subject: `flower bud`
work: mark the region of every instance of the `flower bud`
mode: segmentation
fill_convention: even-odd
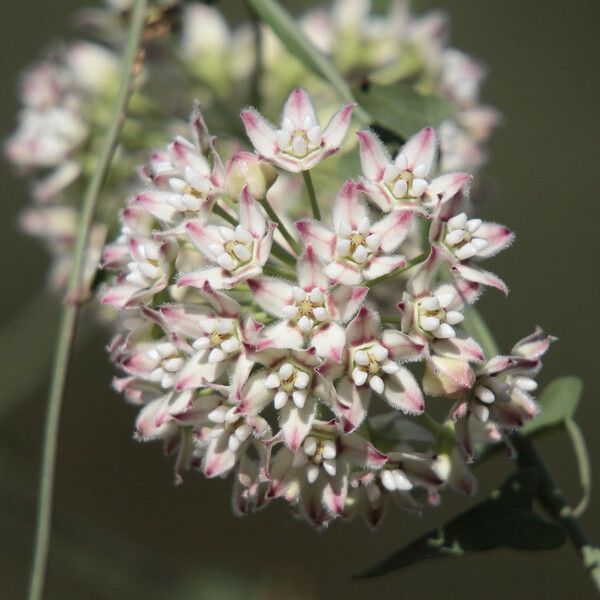
[[[265,161],[258,158],[255,154],[244,151],[240,151],[232,156],[227,163],[226,170],[226,180],[225,189],[229,196],[236,199],[240,194],[242,188],[247,185],[251,194],[255,198],[264,198],[267,191],[276,179],[277,174],[275,168],[270,164]]]

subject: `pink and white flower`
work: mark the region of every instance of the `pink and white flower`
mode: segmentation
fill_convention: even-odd
[[[385,147],[375,134],[367,129],[358,132],[361,162],[363,173],[359,187],[384,213],[399,208],[413,211],[424,216],[428,215],[427,208],[434,207],[439,200],[444,201],[456,195],[470,180],[470,175],[463,173],[455,173],[441,176],[430,181],[429,176],[435,161],[437,141],[435,131],[431,128],[425,128],[410,138],[400,150],[393,161],[389,156]]]
[[[340,362],[345,343],[344,331],[341,324],[348,322],[359,308],[368,292],[368,288],[339,286],[332,288],[323,268],[310,244],[297,262],[298,286],[270,276],[247,280],[254,295],[254,301],[267,312],[282,320],[265,329],[258,350],[268,347],[290,348],[295,349],[313,346],[318,356]]]
[[[205,224],[200,220],[188,221],[185,226],[187,236],[208,261],[217,265],[182,275],[178,281],[178,286],[189,286],[202,288],[207,281],[213,289],[229,289],[252,277],[256,277],[262,273],[262,268],[269,257],[276,225],[267,219],[261,207],[252,197],[247,187],[243,187],[238,204],[238,226]]]
[[[271,485],[267,496],[271,498],[283,497],[289,502],[299,505],[300,513],[317,527],[325,526],[334,518],[343,514],[348,492],[348,477],[352,466],[366,467],[370,469],[380,469],[385,463],[388,457],[357,434],[342,435],[333,422],[315,421],[310,432],[299,449],[295,453],[283,446],[273,457],[270,470]]]
[[[411,372],[399,363],[421,359],[423,348],[401,332],[393,329],[387,329],[382,332],[378,313],[363,306],[356,317],[348,324],[345,334],[346,342],[342,364],[327,363],[318,370],[328,379],[340,378],[336,384],[336,403],[333,408],[340,418],[344,432],[351,432],[361,425],[367,414],[373,391],[382,397],[394,408],[409,414],[418,414],[424,410],[424,401],[420,388]]]
[[[312,246],[320,260],[325,266],[324,272],[334,284],[354,285],[380,277],[406,265],[406,259],[400,255],[390,255],[404,240],[410,228],[411,214],[406,211],[396,211],[386,216],[378,222],[371,224],[366,205],[359,200],[359,191],[357,185],[351,180],[344,184],[333,205],[333,231],[326,228],[319,222],[311,219],[300,220],[296,223],[296,227],[304,244]]]
[[[243,110],[241,114],[248,136],[254,147],[260,156],[287,171],[299,172],[308,170],[332,154],[338,152],[349,125],[354,104],[347,104],[335,113],[323,131],[319,125],[313,105],[307,93],[301,89],[296,89],[290,95],[286,102],[283,110],[281,128],[277,129],[255,110],[251,108]]]

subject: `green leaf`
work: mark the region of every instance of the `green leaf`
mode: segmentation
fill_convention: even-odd
[[[497,344],[488,326],[475,307],[467,307],[464,312],[464,319],[461,325],[462,329],[471,337],[479,342],[487,358],[491,358],[500,354]]]
[[[532,469],[523,468],[509,477],[498,491],[493,492],[490,498],[453,519],[440,528],[431,531],[391,555],[383,561],[361,573],[358,578],[366,578],[380,576],[425,560],[447,556],[461,556],[468,552],[489,550],[501,547],[508,547],[523,550],[546,550],[560,547],[566,539],[566,535],[562,527],[556,523],[546,521],[532,512],[532,501],[538,482],[536,472]]]
[[[328,81],[341,100],[348,102],[356,101],[349,85],[330,60],[316,49],[306,38],[302,33],[292,15],[276,0],[247,0],[260,19],[270,27],[290,53],[297,58],[309,69],[319,76]],[[359,106],[355,111],[355,116],[367,123],[371,121],[371,117]]]
[[[520,432],[524,435],[530,435],[535,434],[545,429],[559,425],[567,419],[573,417],[582,394],[583,388],[583,382],[580,378],[573,376],[564,376],[554,380],[546,386],[538,398],[541,408],[539,415],[524,425]]]
[[[386,85],[372,83],[355,88],[355,97],[368,113],[375,116],[375,123],[405,140],[423,128],[429,126],[437,127],[447,117],[451,114],[451,107],[450,103],[436,96],[418,94],[411,86],[401,83]]]

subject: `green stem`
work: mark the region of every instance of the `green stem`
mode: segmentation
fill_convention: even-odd
[[[250,105],[257,107],[260,103],[260,84],[262,73],[262,71],[263,37],[262,39],[261,25],[260,21],[255,11],[250,8],[250,19],[254,36],[255,62],[254,69],[251,76],[250,83]]]
[[[277,277],[281,277],[290,281],[295,282],[297,278],[295,273],[286,269],[282,269],[272,265],[266,264],[263,267],[264,274]]]
[[[321,220],[321,215],[319,207],[317,201],[314,187],[310,173],[310,171],[302,171],[303,178],[306,186],[310,201],[313,215],[316,220]]]
[[[284,223],[276,213],[266,197],[259,200],[260,204],[262,205],[270,219],[278,224],[278,230],[296,254],[299,254],[300,248],[297,241],[289,231]]]
[[[399,274],[400,274],[421,263],[429,256],[429,251],[427,251],[414,258],[407,262],[404,267],[400,267],[386,274],[376,278],[369,281],[365,281],[363,285],[368,287],[372,287],[378,283],[392,278]]]
[[[113,117],[106,135],[98,163],[89,183],[83,200],[76,241],[73,253],[73,265],[67,292],[67,301],[63,308],[56,348],[46,415],[37,515],[34,553],[31,569],[28,600],[41,600],[44,588],[51,529],[53,493],[60,415],[80,305],[88,291],[82,289],[82,276],[84,269],[86,251],[99,197],[117,147],[124,122],[128,103],[132,93],[135,74],[136,60],[141,43],[145,22],[147,0],[136,0],[131,19],[131,24],[123,61],[123,76],[113,112]]]
[[[590,576],[599,594],[600,592],[600,550],[595,547],[582,528],[573,512],[532,443],[529,439],[514,432],[511,439],[518,453],[517,459],[519,464],[523,466],[533,467],[539,476],[539,484],[537,492],[537,497],[543,507],[549,515],[563,526],[572,543],[580,555],[584,565]]]

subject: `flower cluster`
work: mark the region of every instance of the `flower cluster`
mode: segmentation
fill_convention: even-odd
[[[123,210],[121,232],[104,253],[104,266],[117,274],[100,292],[100,301],[118,310],[121,326],[110,347],[111,358],[123,373],[114,383],[127,400],[140,408],[135,431],[140,440],[163,440],[168,451],[177,453],[176,480],[180,482],[186,468],[195,468],[209,478],[234,474],[234,509],[241,515],[281,497],[314,526],[324,526],[339,517],[364,516],[371,525],[379,524],[390,498],[411,511],[438,502],[440,490],[447,485],[469,495],[476,487],[467,465],[481,442],[495,442],[536,414],[534,377],[551,339],[539,330],[517,343],[508,356],[486,357],[477,341],[461,330],[465,307],[474,303],[486,285],[508,292],[501,278],[480,268],[479,263],[510,245],[514,235],[505,227],[465,215],[471,177],[462,172],[439,174],[437,132],[428,127],[411,137],[393,158],[372,130],[357,131],[362,172],[343,184],[322,219],[315,198],[296,222],[285,210],[275,211],[269,201],[275,178],[298,178],[339,151],[351,125],[352,104],[337,109],[323,130],[307,92],[296,88],[285,102],[280,126],[274,126],[255,109],[243,109],[241,117],[254,151],[237,152],[224,161],[198,107],[192,112],[190,139],[181,137],[153,153],[148,165],[139,170],[144,185]],[[452,403],[446,424],[439,424],[426,413],[426,396],[448,398]]]

